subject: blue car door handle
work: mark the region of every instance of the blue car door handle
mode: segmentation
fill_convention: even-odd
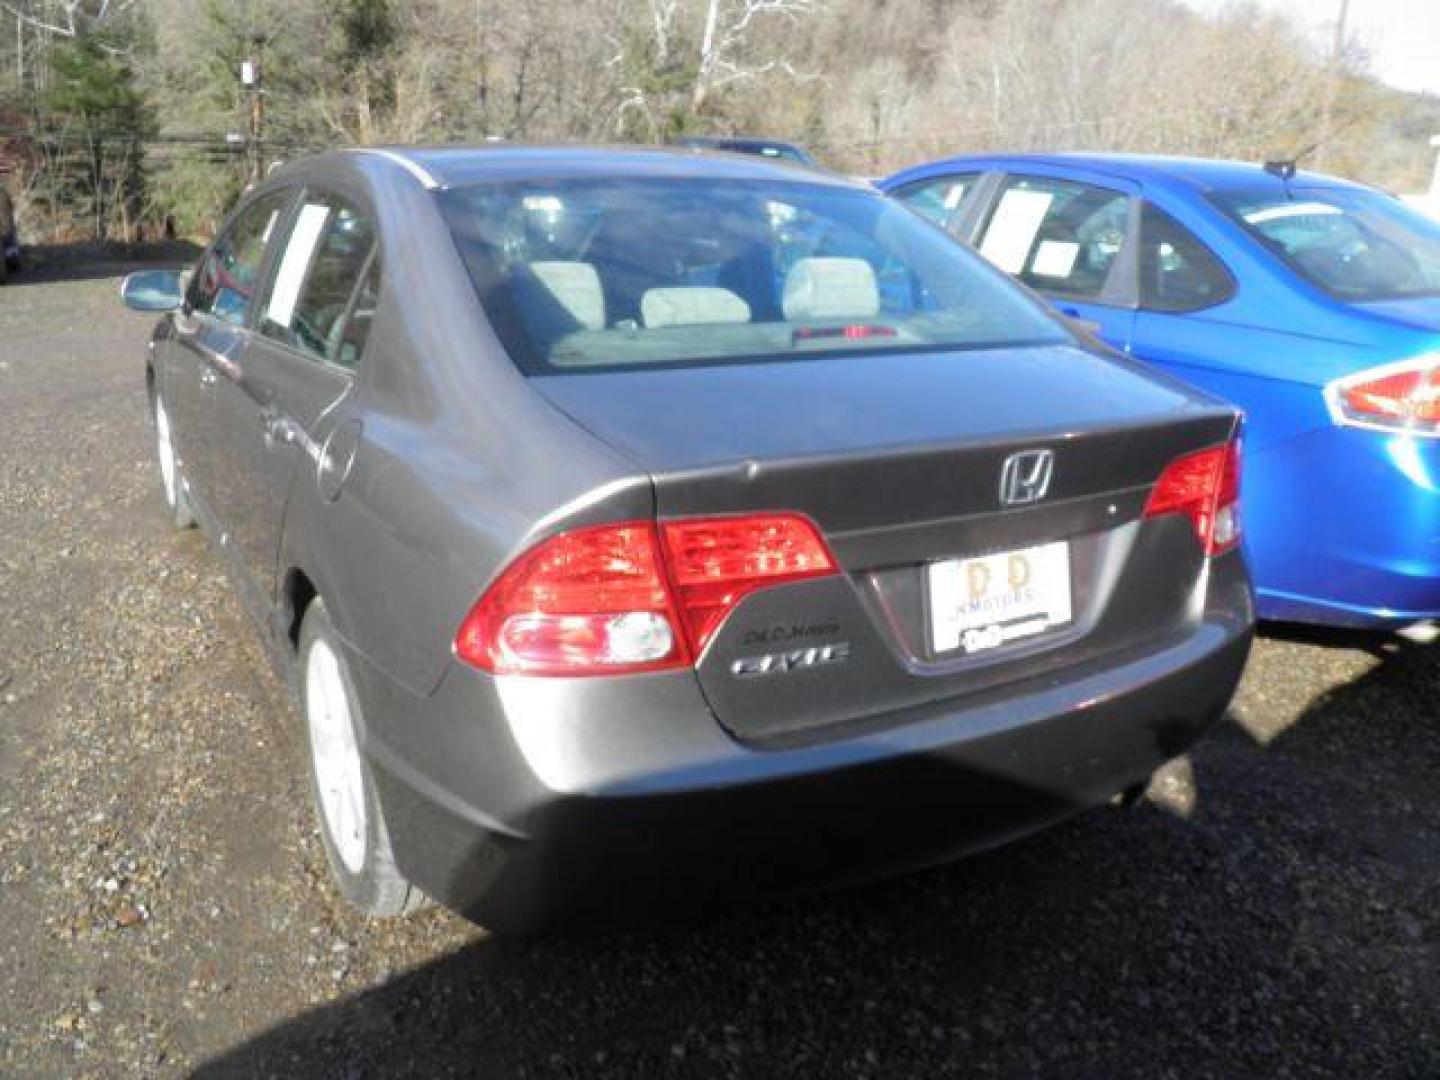
[[[1062,306],[1057,309],[1072,324],[1088,333],[1099,336],[1102,330],[1102,324],[1097,321],[1085,318],[1077,308]]]

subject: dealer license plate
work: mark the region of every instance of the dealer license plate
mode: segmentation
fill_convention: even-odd
[[[927,567],[932,648],[937,654],[961,650],[968,654],[991,649],[1068,624],[1072,618],[1068,543],[1061,541],[1005,552],[932,563]]]

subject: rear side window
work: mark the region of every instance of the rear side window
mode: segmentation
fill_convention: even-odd
[[[1045,177],[1012,176],[1007,179],[980,237],[979,251],[997,266],[1039,291],[1084,299],[1100,299],[1127,238],[1129,226],[1129,197],[1123,192],[1070,180]]]
[[[1234,295],[1235,281],[1222,262],[1198,238],[1167,213],[1146,201],[1142,210],[1140,259],[1141,305],[1147,310],[1179,313],[1196,311],[1222,303]]]
[[[931,221],[957,236],[963,207],[967,198],[973,192],[979,173],[965,173],[935,177],[909,184],[894,192],[894,196]]]
[[[378,261],[374,258],[375,236],[368,218],[352,204],[335,196],[310,194],[299,209],[263,305],[258,327],[262,334],[316,358],[353,369],[363,349],[378,293]]]
[[[330,355],[331,362],[351,370],[355,369],[363,352],[374,318],[380,290],[381,272],[381,263],[377,247],[369,262],[339,337],[338,346]]]
[[[187,297],[191,310],[211,314],[216,318],[235,325],[243,324],[251,297],[257,285],[265,254],[293,191],[279,191],[262,196],[243,209],[207,252],[191,282]]]
[[[1214,192],[1208,197],[1262,245],[1283,259],[1292,270],[1339,299],[1363,302],[1440,296],[1440,225],[1393,197],[1366,189],[1343,187],[1309,188],[1267,179],[1254,187]]]
[[[692,177],[575,178],[538,182],[495,182],[447,190],[437,196],[486,313],[511,355],[524,371],[544,373],[657,364],[684,365],[734,360],[979,347],[1069,340],[1045,310],[968,251],[874,191],[783,179],[745,180]]]

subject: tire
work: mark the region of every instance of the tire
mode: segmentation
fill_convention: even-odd
[[[364,726],[361,705],[342,648],[321,600],[316,599],[306,610],[301,629],[299,655],[301,695],[313,804],[331,873],[339,892],[354,906],[371,917],[387,917],[411,914],[426,905],[425,895],[408,883],[397,868],[383,814],[370,773],[359,747]]]
[[[162,489],[172,523],[178,529],[188,529],[197,525],[197,519],[189,499],[183,472],[174,452],[172,435],[168,412],[162,399],[157,393],[153,399],[153,416],[156,432],[156,445],[157,459],[161,475]]]

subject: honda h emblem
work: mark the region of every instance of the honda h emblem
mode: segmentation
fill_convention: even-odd
[[[1053,452],[1048,449],[1033,449],[1012,454],[1006,459],[1002,468],[999,493],[1002,506],[1020,506],[1038,502],[1046,496],[1052,478],[1054,461]]]

